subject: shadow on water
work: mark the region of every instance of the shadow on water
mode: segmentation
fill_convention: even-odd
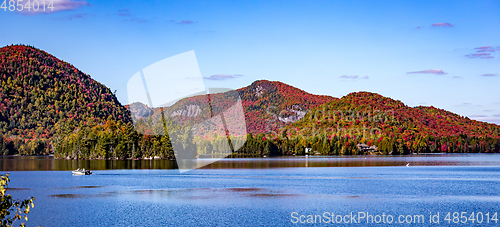
[[[105,186],[75,186],[77,187],[73,187],[76,188],[100,188]]]
[[[106,193],[88,194],[79,193],[71,194],[70,193],[64,194],[54,194],[49,196],[49,197],[56,198],[66,198],[71,199],[90,198],[101,198],[114,196],[117,193],[109,192],[104,192]]]
[[[51,187],[50,190],[63,190],[80,189],[93,189],[107,187],[105,186],[76,186],[72,187]],[[7,188],[8,191],[22,191],[33,190],[32,188]]]
[[[12,191],[20,191],[31,190],[28,188],[7,188],[7,190]]]
[[[125,190],[93,193],[55,194],[51,195],[48,197],[71,199],[91,198],[114,197],[138,198],[145,199],[167,199],[190,200],[226,199],[229,197],[281,197],[302,196],[299,194],[290,193],[282,190],[274,190],[263,188],[190,188],[186,189],[176,189],[132,190]]]
[[[102,188],[106,186],[75,186],[73,187],[53,187],[49,189],[87,189]]]
[[[107,197],[119,197],[129,199],[147,200],[156,201],[161,201],[165,200],[170,201],[175,200],[193,202],[197,200],[202,201],[213,201],[211,202],[224,201],[229,199],[244,198],[272,198],[276,199],[294,197],[313,197],[329,199],[351,200],[368,199],[358,195],[346,194],[342,195],[326,194],[308,194],[292,192],[287,190],[279,189],[257,188],[186,188],[182,189],[168,189],[124,190],[93,193],[78,193],[70,194],[69,193],[48,195],[52,198],[71,199],[106,198]]]

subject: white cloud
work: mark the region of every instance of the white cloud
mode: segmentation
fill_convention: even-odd
[[[37,11],[34,10],[33,5],[35,4],[32,0],[30,7],[30,9],[26,8],[23,7],[23,8],[20,12],[24,14],[30,15],[39,14],[48,14],[57,12],[62,11],[72,10],[85,6],[90,6],[90,4],[83,0],[84,1],[62,0],[52,0],[48,1],[44,1],[46,2],[45,10],[44,11],[43,4],[38,1],[40,5]],[[23,6],[27,6],[25,2]],[[49,4],[52,3],[51,5]]]

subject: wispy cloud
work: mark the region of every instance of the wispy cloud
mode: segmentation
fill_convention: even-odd
[[[499,47],[487,46],[480,46],[482,47],[478,47],[474,48],[475,53],[473,53],[465,55],[465,57],[477,59],[491,59],[495,57],[491,55],[498,50],[500,50],[500,45]]]
[[[500,125],[500,118],[489,118],[484,120],[488,122],[488,123],[492,123],[498,125]]]
[[[80,19],[91,16],[95,16],[95,14],[81,13],[79,14],[73,14],[63,17],[57,17],[53,19],[55,20],[67,20]]]
[[[126,19],[122,20],[125,22],[145,23],[149,21],[148,20],[141,18],[137,17],[133,17],[133,15],[129,9],[121,9],[117,11],[118,16],[126,18]]]
[[[474,118],[483,118],[488,116],[486,115],[480,114],[477,114],[473,115],[469,115],[469,117]]]
[[[493,117],[500,117],[500,114],[494,114]]]
[[[357,75],[344,75],[340,76],[340,78],[347,79],[359,79],[357,78],[364,79],[369,79],[369,76],[366,76],[360,77]]]
[[[463,77],[459,76],[454,76],[451,78],[456,79],[463,79]]]
[[[196,23],[199,21],[188,20],[184,20],[178,21],[174,20],[170,20],[169,22],[174,23],[180,25],[191,25]]]
[[[122,9],[118,11],[118,15],[121,16],[127,17],[131,16],[130,10],[128,9]]]
[[[197,23],[191,20],[183,20],[177,23],[178,24],[185,25],[189,25],[195,23]]]
[[[411,72],[407,72],[407,74],[431,74],[442,75],[449,74],[440,69],[429,69],[427,70],[415,71]]]
[[[147,20],[140,18],[133,18],[128,21],[132,22],[143,23],[149,22]]]
[[[487,77],[495,77],[499,75],[497,74],[483,74],[480,76]]]
[[[491,53],[474,53],[476,54],[472,54],[464,55],[469,58],[474,58],[487,59],[494,58],[494,56],[491,56]]]
[[[477,52],[494,52],[495,50],[495,48],[490,46],[485,46],[481,47],[473,48],[477,50]]]
[[[443,23],[435,23],[430,26],[432,27],[453,27],[455,26],[447,22]]]
[[[32,6],[30,9],[22,7],[24,8],[20,11],[23,14],[27,15],[42,14],[46,14],[55,13],[60,11],[64,11],[77,9],[84,6],[90,6],[90,4],[85,1],[62,0],[52,0],[50,1],[46,1],[47,7],[43,11],[40,7],[38,11],[33,10]],[[49,8],[49,3],[47,2],[52,2],[53,9]],[[33,3],[33,1],[31,5],[35,4]],[[27,5],[25,3],[23,6]]]
[[[232,79],[240,77],[241,77],[244,75],[236,74],[231,75],[227,74],[216,74],[208,77],[204,77],[204,79],[211,80],[220,81],[225,80]]]
[[[425,27],[424,26],[417,26],[416,29],[420,29]]]
[[[471,115],[469,117],[479,121],[481,121],[495,124],[500,125],[500,115],[499,115],[492,117],[488,117],[485,115]]]

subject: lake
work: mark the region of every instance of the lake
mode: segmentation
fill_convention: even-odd
[[[28,226],[259,226],[324,225],[379,226],[472,226],[499,226],[496,214],[500,211],[500,154],[461,154],[455,155],[370,156],[257,158],[239,159],[223,159],[203,168],[182,173],[175,169],[175,163],[167,160],[107,160],[76,161],[72,160],[55,160],[49,157],[0,157],[0,173],[10,172],[11,179],[9,193],[16,198],[35,196],[35,207],[29,214]],[[69,170],[82,167],[95,170],[92,176],[73,176]]]

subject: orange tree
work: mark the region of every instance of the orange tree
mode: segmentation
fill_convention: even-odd
[[[13,226],[14,222],[21,219],[28,220],[27,215],[29,213],[30,209],[34,207],[34,197],[29,198],[24,200],[13,199],[11,195],[5,193],[8,186],[8,182],[10,181],[8,173],[4,175],[1,175],[0,186],[0,197],[1,195],[0,204],[0,226]],[[24,226],[24,223],[21,223],[20,226]]]

